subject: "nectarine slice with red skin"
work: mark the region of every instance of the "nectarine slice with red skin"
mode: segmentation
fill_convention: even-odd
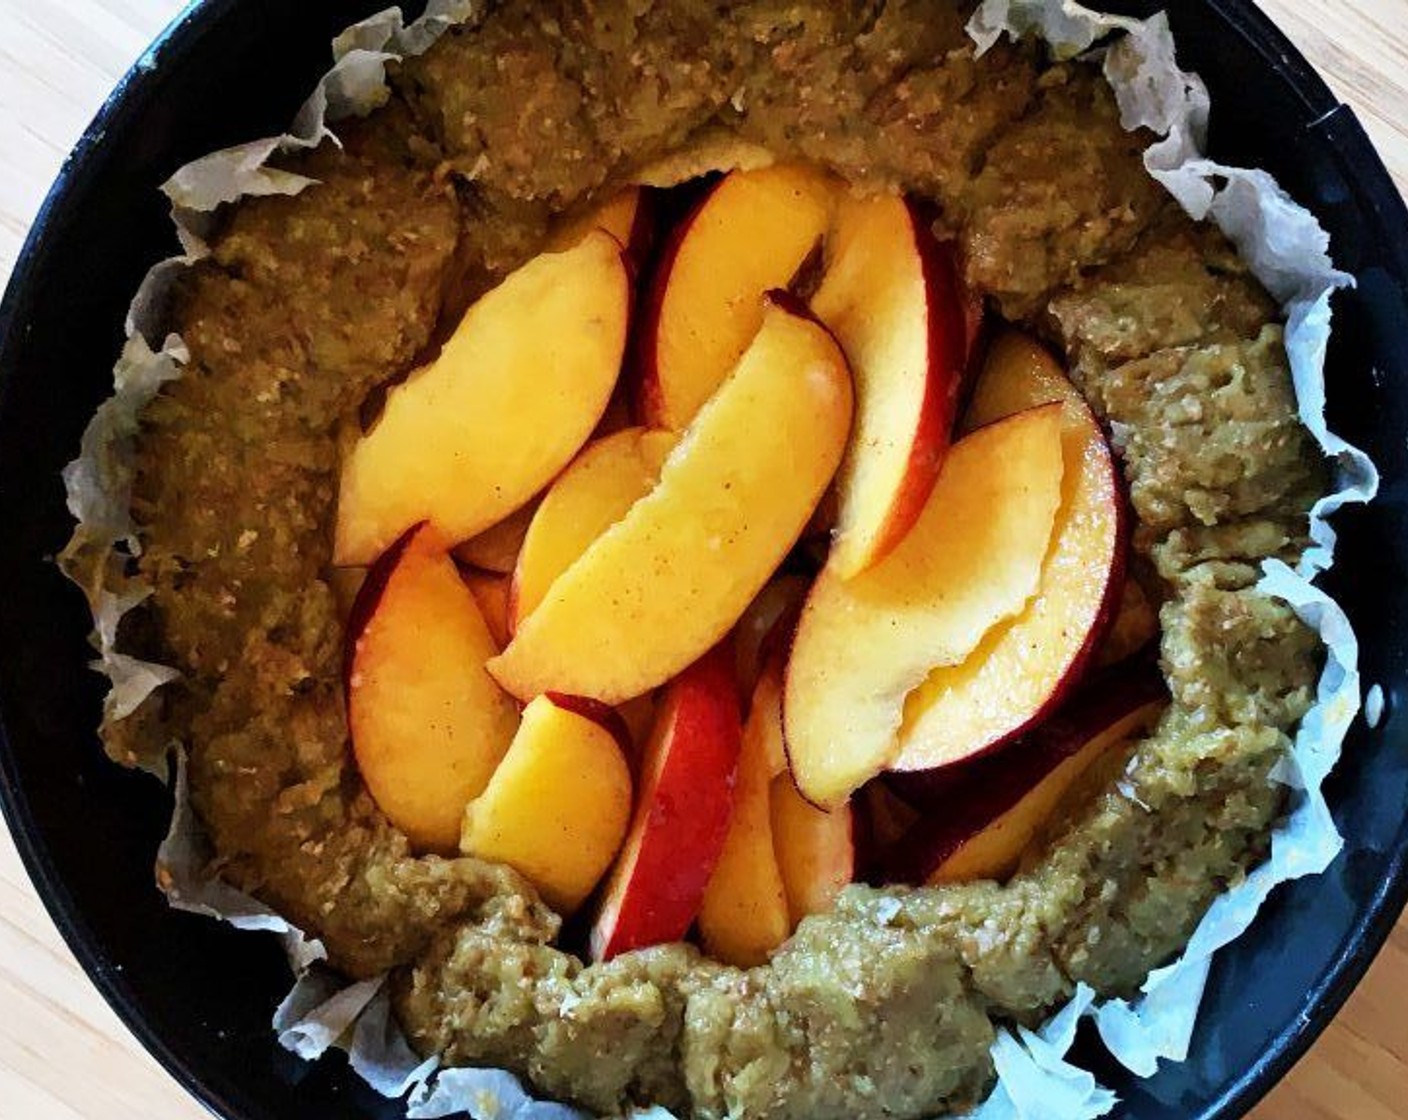
[[[789,912],[793,927],[804,918],[830,909],[841,890],[855,879],[855,839],[852,807],[846,803],[829,812],[818,809],[802,796],[789,773],[782,773],[773,779],[770,801],[774,845],[787,895]]]
[[[780,664],[761,679],[744,726],[733,810],[726,841],[705,893],[697,921],[705,952],[724,963],[747,968],[765,963],[771,952],[791,933],[788,898],[774,845],[771,799],[772,781],[779,763],[781,733]]]
[[[839,463],[849,431],[851,412],[850,376],[839,348],[821,325],[773,303],[756,338],[721,389],[708,402],[663,465],[657,485],[554,580],[542,602],[521,622],[508,648],[491,663],[491,672],[510,693],[525,699],[551,689],[618,703],[663,684],[726,635],[792,547]]]
[[[923,816],[892,848],[883,868],[887,881],[936,884],[977,879],[1001,879],[1009,875],[1083,773],[1112,750],[1149,730],[1167,706],[1167,689],[1155,668],[1142,666],[1131,670],[1118,668],[1090,679],[1059,711],[1031,733],[998,752],[906,782],[906,791],[921,799]]]
[[[553,910],[569,916],[581,905],[605,874],[621,847],[632,812],[632,779],[620,744],[624,729],[614,711],[580,704],[561,696],[540,696],[527,706],[510,747],[480,796],[465,809],[460,846],[464,854],[508,865],[530,880]]]
[[[967,359],[969,326],[951,249],[939,243],[915,208],[899,196],[883,196],[841,203],[830,238],[823,281],[812,301],[813,310],[837,337],[851,365],[856,385],[856,428],[837,480],[839,507],[828,566],[847,579],[882,559],[898,544],[920,514],[933,487],[949,445]]]
[[[349,728],[356,760],[367,788],[387,818],[420,849],[441,852],[455,850],[465,805],[482,792],[511,741],[519,723],[517,707],[483,669],[496,647],[469,588],[463,582],[444,541],[431,526],[422,525],[408,532],[369,573],[350,624],[346,686]]]
[[[784,710],[788,758],[800,791],[819,808],[840,807],[855,790],[892,764],[901,747],[898,735],[906,697],[938,666],[962,663],[993,627],[1023,611],[1037,589],[1060,497],[1062,473],[1061,405],[1048,405],[1027,411],[974,433],[953,446],[923,512],[903,541],[884,561],[847,580],[827,564],[806,599],[788,660]]]
[[[1125,505],[1116,463],[1098,421],[1048,352],[1023,336],[1010,331],[994,341],[964,424],[975,428],[1036,405],[1058,402],[1062,409],[1062,445],[1065,464],[1060,505],[1037,593],[1021,615],[994,629],[962,664],[938,668],[908,700],[900,735],[901,749],[890,768],[901,773],[936,769],[997,748],[1044,719],[1080,678],[1109,624],[1120,595],[1126,549]]]
[[[785,288],[829,227],[835,185],[819,171],[796,165],[778,165],[754,170],[729,172],[676,228],[665,246],[641,314],[638,415],[650,426],[682,431],[733,369],[762,324],[764,295],[771,290]]]
[[[633,427],[590,443],[577,456],[545,493],[527,531],[513,573],[509,608],[510,630],[516,630],[520,621],[534,610],[558,576],[574,563],[596,538],[623,517],[632,505],[652,489],[666,458],[679,439],[674,433]]]
[[[604,961],[628,951],[682,939],[696,917],[728,834],[741,744],[741,727],[731,651],[725,642],[685,669],[664,689],[645,754],[635,808],[625,844],[608,880],[590,936],[591,956]]]
[[[461,563],[488,573],[507,575],[512,574],[519,553],[537,507],[536,498],[476,536],[455,545],[454,554]]]
[[[342,566],[366,563],[409,526],[427,519],[449,540],[466,540],[504,519],[542,489],[586,442],[606,408],[621,367],[633,294],[619,244],[607,233],[596,230],[569,251],[535,257],[472,305],[435,360],[389,391],[382,415],[344,459],[335,533],[335,561]]]

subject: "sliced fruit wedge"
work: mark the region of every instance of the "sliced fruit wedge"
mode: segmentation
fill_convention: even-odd
[[[676,434],[634,427],[595,441],[584,448],[544,495],[525,537],[513,573],[510,608],[511,629],[516,630],[521,620],[537,607],[555,579],[582,555],[591,543],[627,513],[631,506],[654,487],[665,459],[678,441]]]
[[[438,358],[389,391],[380,420],[354,447],[344,463],[336,524],[335,559],[340,566],[367,563],[410,525],[429,520],[449,540],[465,540],[487,529],[527,502],[574,456],[602,416],[620,371],[631,302],[631,285],[618,243],[608,234],[597,230],[563,253],[539,255],[471,306]]]
[[[637,948],[681,940],[696,917],[728,834],[741,742],[741,728],[731,652],[724,643],[679,674],[664,691],[643,763],[638,796],[626,841],[608,882],[589,938],[592,958],[600,961]]]
[[[839,510],[829,564],[841,578],[850,578],[880,560],[897,545],[923,510],[948,449],[968,351],[965,299],[949,248],[938,243],[927,224],[903,197],[884,196],[841,203],[828,244],[824,277],[811,308],[837,337],[851,365],[856,385],[856,428],[838,479]]]
[[[855,878],[855,839],[852,809],[848,803],[830,811],[824,811],[809,803],[799,792],[789,773],[782,773],[773,779],[771,794],[772,831],[777,859],[785,886],[792,927],[806,917],[830,909],[839,893]]]
[[[819,808],[838,808],[856,789],[892,764],[901,747],[898,735],[906,697],[938,666],[961,664],[994,626],[1020,613],[1037,590],[1060,496],[1062,473],[1062,405],[1045,405],[983,428],[953,446],[922,515],[901,543],[883,562],[847,581],[828,566],[817,578],[803,609],[788,663],[784,711],[789,762],[800,791]]]
[[[701,412],[662,467],[659,482],[555,580],[541,603],[522,621],[509,646],[490,669],[506,690],[523,699],[551,689],[619,703],[665,682],[721,639],[731,628],[795,542],[839,463],[851,422],[851,383],[843,356],[827,331],[804,313],[771,303],[757,336],[727,382]]]
[[[807,257],[818,246],[829,225],[834,185],[816,170],[792,165],[778,165],[757,170],[729,172],[677,228],[665,250],[643,312],[638,413],[650,426],[683,430],[727,377],[760,328],[765,292],[787,287]]]
[[[1122,585],[1125,548],[1124,502],[1114,458],[1096,418],[1047,351],[1026,337],[1011,331],[994,341],[964,424],[973,429],[1037,405],[1058,401],[1061,409],[1061,437],[1065,469],[1051,547],[1043,563],[1039,590],[1021,615],[993,629],[965,662],[936,669],[906,703],[899,752],[889,768],[903,772],[933,770],[999,747],[1046,717],[1079,678],[1112,618]]]
[[[582,904],[608,869],[621,847],[632,812],[632,782],[620,739],[627,733],[613,709],[598,711],[563,697],[541,696],[526,707],[516,736],[483,792],[464,812],[460,849],[464,854],[509,865],[531,881],[553,910],[569,916]]]
[[[468,587],[463,582],[445,542],[433,527],[424,524],[410,530],[373,566],[353,608],[347,637],[346,684],[349,726],[355,757],[366,786],[387,818],[420,849],[441,852],[456,849],[465,805],[482,792],[513,738],[519,722],[517,707],[484,670],[485,661],[496,652],[496,645]]]
[[[934,884],[1006,877],[1016,869],[1021,858],[1084,773],[1116,749],[1150,730],[1167,705],[1166,690],[1157,671],[1143,666],[1137,671],[1114,670],[1090,681],[1059,712],[1021,740],[999,752],[935,775],[932,784],[922,793],[925,814],[896,845],[886,866],[887,881]]]
[[[781,730],[779,693],[780,665],[768,676],[770,683],[760,683],[744,726],[734,806],[724,847],[704,895],[698,918],[699,930],[705,951],[719,960],[742,968],[765,963],[771,952],[787,938],[792,928],[787,894],[774,845],[771,792],[775,768],[779,762]]]

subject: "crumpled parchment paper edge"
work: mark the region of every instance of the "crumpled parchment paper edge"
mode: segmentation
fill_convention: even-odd
[[[1360,705],[1356,642],[1342,611],[1310,582],[1333,559],[1334,533],[1325,519],[1343,504],[1370,500],[1378,482],[1369,460],[1327,430],[1324,419],[1324,360],[1333,291],[1353,281],[1331,266],[1326,235],[1312,215],[1295,205],[1264,172],[1218,166],[1202,157],[1210,102],[1201,80],[1176,68],[1171,34],[1163,15],[1140,21],[1095,13],[1068,0],[983,0],[968,29],[984,50],[1003,35],[1041,34],[1060,58],[1079,55],[1113,32],[1127,33],[1105,51],[1105,72],[1118,96],[1125,128],[1147,127],[1163,138],[1146,151],[1145,166],[1195,218],[1211,218],[1226,232],[1287,313],[1286,340],[1302,419],[1338,467],[1339,485],[1313,511],[1312,542],[1297,570],[1270,561],[1259,587],[1286,600],[1324,638],[1329,654],[1315,706],[1303,722],[1282,778],[1295,788],[1293,812],[1273,836],[1271,857],[1212,906],[1179,960],[1149,975],[1140,1000],[1101,1003],[1082,985],[1067,1006],[1039,1030],[1001,1030],[992,1050],[998,1087],[974,1115],[986,1120],[1037,1116],[1076,1120],[1105,1115],[1116,1101],[1090,1074],[1064,1061],[1081,1018],[1091,1016],[1110,1051],[1137,1074],[1152,1075],[1159,1059],[1185,1058],[1212,952],[1244,931],[1274,884],[1323,870],[1342,846],[1319,788]],[[161,336],[167,293],[177,274],[209,253],[205,242],[217,207],[245,196],[299,193],[313,181],[267,166],[270,159],[336,138],[330,124],[384,103],[386,63],[427,49],[449,26],[478,18],[479,0],[431,0],[425,16],[407,26],[394,8],[345,30],[334,43],[335,64],[301,108],[287,134],[210,154],[179,170],[165,186],[185,255],[154,266],[134,300],[127,321],[128,342],[115,370],[114,393],[87,427],[80,456],[64,473],[70,508],[79,525],[62,563],[88,597],[94,615],[97,668],[113,681],[104,718],[120,720],[177,673],[117,651],[119,619],[150,593],[123,575],[121,559],[140,548],[129,517],[132,445],[140,412],[165,382],[179,376],[188,355],[178,335]],[[177,754],[173,824],[158,856],[158,879],[172,905],[280,935],[298,979],[272,1020],[281,1044],[310,1061],[339,1046],[365,1081],[389,1097],[411,1094],[408,1116],[429,1118],[467,1112],[478,1120],[565,1120],[583,1115],[567,1106],[532,1100],[515,1076],[498,1070],[446,1069],[413,1053],[393,1018],[384,977],[350,985],[323,965],[325,950],[262,904],[208,875],[212,855],[189,807],[183,759]],[[638,1115],[666,1118],[663,1108]]]
[[[1093,991],[1081,984],[1068,1006],[1039,1032],[1001,1030],[992,1052],[1000,1078],[990,1098],[972,1115],[978,1120],[1012,1120],[1038,1116],[1055,1120],[1086,1120],[1107,1114],[1117,1101],[1093,1077],[1065,1061],[1079,1018],[1092,1016],[1105,1047],[1134,1074],[1152,1076],[1161,1061],[1186,1059],[1213,953],[1245,932],[1275,885],[1325,870],[1344,846],[1320,789],[1361,706],[1357,640],[1342,610],[1311,582],[1332,563],[1335,537],[1327,518],[1344,504],[1369,502],[1377,492],[1378,474],[1367,456],[1329,431],[1325,419],[1325,365],[1333,292],[1354,282],[1330,262],[1328,236],[1313,215],[1291,200],[1266,171],[1221,166],[1203,156],[1211,100],[1201,79],[1178,69],[1168,19],[1162,12],[1144,21],[1096,13],[1068,0],[984,0],[969,25],[970,36],[985,50],[1002,35],[1040,34],[1063,58],[1081,54],[1113,32],[1125,33],[1104,51],[1104,73],[1115,91],[1124,128],[1147,128],[1162,138],[1145,152],[1145,166],[1195,220],[1211,219],[1224,231],[1287,315],[1285,341],[1301,419],[1336,469],[1335,491],[1318,502],[1311,514],[1311,544],[1294,570],[1279,561],[1266,561],[1258,589],[1286,601],[1325,643],[1327,657],[1314,704],[1296,732],[1293,749],[1276,776],[1292,787],[1290,814],[1273,832],[1270,857],[1212,904],[1179,959],[1149,974],[1137,999],[1098,1002]]]

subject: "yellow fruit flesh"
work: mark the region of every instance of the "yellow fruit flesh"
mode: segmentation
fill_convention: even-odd
[[[771,703],[756,697],[744,728],[732,817],[724,847],[704,895],[697,922],[706,952],[719,960],[742,968],[764,963],[770,954],[791,932],[788,901],[773,842],[770,793],[777,742],[780,738],[780,708],[775,687]]]
[[[625,344],[630,297],[628,276],[616,241],[599,231],[564,253],[539,255],[472,306],[437,359],[390,392],[380,421],[355,446],[344,463],[336,528],[335,557],[340,565],[364,564],[378,555],[409,526],[427,519],[449,540],[463,540],[484,531],[525,503],[557,473],[586,441],[604,411],[616,381]]]
[[[473,598],[447,554],[423,555],[413,542],[389,580],[356,646],[348,688],[349,722],[356,757],[364,782],[386,816],[419,847],[436,851],[454,851],[465,805],[481,793],[508,746],[519,723],[516,706],[483,669],[497,648]]]
[[[786,673],[785,722],[789,759],[798,785],[809,800],[821,807],[836,807],[895,759],[905,699],[937,666],[961,664],[993,626],[1021,612],[1036,591],[1060,496],[1062,475],[1061,407],[1053,405],[1031,410],[975,433],[952,448],[922,515],[897,549],[879,564],[849,581],[824,568],[803,611]]]
[[[1087,654],[1090,631],[1098,622],[1120,547],[1118,489],[1112,456],[1093,414],[1050,356],[1037,345],[1010,333],[995,343],[966,421],[973,428],[1045,402],[1061,402],[1064,473],[1061,500],[1037,593],[1021,615],[990,632],[972,656],[959,665],[937,669],[907,700],[897,769],[929,769],[987,748],[1025,726],[1064,686],[1077,661]]]
[[[627,764],[613,735],[596,721],[561,707],[541,696],[526,707],[518,734],[483,792],[464,813],[461,849],[465,854],[510,865],[531,881],[551,907],[566,916],[576,910],[607,871],[624,839],[631,812],[632,785]]]
[[[590,444],[556,480],[542,500],[525,537],[514,572],[512,607],[513,629],[537,607],[555,579],[582,555],[594,540],[624,516],[634,503],[650,491],[658,478],[660,468],[678,440],[673,433],[630,428]]]
[[[778,165],[751,171],[732,173],[715,189],[692,220],[669,271],[659,313],[655,359],[657,383],[653,395],[658,403],[652,423],[682,431],[723,381],[758,331],[763,317],[762,295],[773,288],[785,288],[829,227],[834,185],[813,170],[791,165]]]
[[[795,542],[835,470],[849,431],[851,407],[849,373],[832,338],[816,323],[773,306],[748,353],[664,463],[657,486],[604,534],[558,579],[490,670],[506,689],[524,699],[552,689],[618,703],[660,685],[703,654],[729,630]]]

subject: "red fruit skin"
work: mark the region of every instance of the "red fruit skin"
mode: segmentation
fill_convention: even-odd
[[[603,896],[589,939],[593,958],[604,961],[633,950],[683,939],[694,920],[725,841],[731,816],[742,731],[731,647],[724,641],[666,685],[646,756],[635,812],[625,846]]]
[[[872,873],[874,881],[920,885],[967,841],[1012,808],[1062,762],[1072,756],[1099,733],[1141,707],[1167,699],[1167,687],[1155,664],[1121,664],[1090,678],[1057,713],[1020,740],[1010,742],[1004,749],[926,774],[924,781],[895,782],[895,774],[888,778],[902,797],[925,814],[887,852],[873,854]]]
[[[982,322],[982,309],[963,285],[951,245],[937,241],[917,202],[904,200],[912,239],[922,267],[928,348],[925,390],[900,492],[887,513],[869,565],[878,564],[899,544],[921,513],[933,489],[950,446],[959,409],[970,383],[971,355],[978,340]]]
[[[625,247],[626,254],[634,276],[638,277],[643,275],[653,251],[661,217],[661,191],[657,188],[643,186],[638,188],[638,201],[632,225]]]
[[[663,403],[659,398],[658,352],[661,312],[671,271],[686,236],[698,215],[723,181],[722,177],[708,187],[670,231],[664,241],[649,278],[643,286],[636,336],[638,340],[629,363],[628,375],[631,383],[632,418],[636,423],[652,427],[664,427],[661,417]],[[642,207],[637,210],[637,225],[640,220]],[[631,241],[635,240],[634,226]]]
[[[913,201],[905,201],[915,244],[922,263],[928,323],[928,373],[924,399],[920,407],[920,424],[913,440],[902,493],[887,515],[873,562],[877,563],[898,545],[923,510],[946,458],[964,386],[970,346],[970,326],[962,287],[951,246],[938,242]]]
[[[1026,718],[1005,733],[975,747],[963,758],[931,769],[895,770],[887,777],[898,794],[917,804],[926,801],[926,791],[937,781],[941,786],[946,773],[1003,750],[1049,720],[1083,683],[1092,658],[1113,624],[1120,604],[1126,572],[1132,516],[1125,486],[1107,436],[1105,442],[1112,487],[1115,494],[1115,514],[1114,551],[1107,580],[1086,634],[1048,695]]]

